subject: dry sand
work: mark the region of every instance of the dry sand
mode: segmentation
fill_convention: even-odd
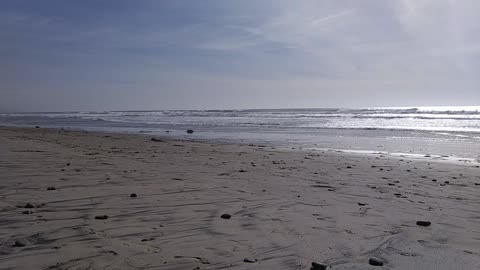
[[[410,160],[390,157],[282,150],[267,147],[239,145],[217,145],[197,142],[169,141],[154,142],[144,136],[37,129],[0,128],[0,242],[0,269],[297,269],[309,269],[312,262],[325,263],[333,269],[480,269],[480,168],[475,166]],[[370,257],[378,257],[385,266],[369,266]],[[429,227],[415,225],[418,220],[432,221]],[[231,214],[231,219],[222,219],[221,214]],[[106,214],[108,219],[94,219]],[[36,208],[23,208],[29,203]]]

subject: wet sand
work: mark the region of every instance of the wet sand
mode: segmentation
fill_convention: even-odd
[[[290,151],[255,145],[231,145],[169,140],[153,141],[144,136],[41,129],[0,128],[0,269],[309,269],[312,262],[322,263],[334,269],[480,269],[480,168],[474,164],[455,164],[376,155],[361,155],[316,151]],[[371,266],[368,260],[373,257],[378,258],[384,266]],[[416,221],[431,221],[431,226],[418,226]],[[229,219],[220,217],[224,214],[232,215]]]

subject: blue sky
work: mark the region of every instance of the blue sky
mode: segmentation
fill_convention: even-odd
[[[219,109],[244,108],[413,106],[428,105],[478,105],[480,101],[479,77],[480,61],[480,20],[476,13],[480,8],[480,2],[472,0],[455,1],[439,0],[356,1],[278,0],[245,1],[151,0],[81,0],[5,0],[0,2],[0,95],[0,109],[18,111],[157,109]]]

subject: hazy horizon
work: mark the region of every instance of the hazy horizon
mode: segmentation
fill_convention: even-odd
[[[426,106],[478,106],[480,102],[480,78],[477,73],[480,68],[480,21],[476,13],[480,8],[480,2],[471,0],[455,2],[445,0],[355,1],[321,1],[307,0],[298,2],[270,0],[251,2],[239,1],[151,1],[109,0],[105,1],[8,0],[0,2],[0,58],[0,112],[151,110],[193,110],[311,108],[417,107]]]

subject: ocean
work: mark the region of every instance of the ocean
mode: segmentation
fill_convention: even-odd
[[[172,137],[182,139],[189,139],[274,145],[292,148],[313,149],[324,151],[348,151],[358,153],[381,153],[385,154],[435,157],[445,159],[449,156],[467,162],[478,162],[480,151],[480,106],[451,106],[447,107],[396,107],[352,109],[334,108],[312,109],[206,110],[175,110],[129,111],[78,112],[6,113],[0,114],[0,125],[9,126],[37,126],[56,128],[68,128],[95,131],[138,133]],[[194,129],[194,134],[186,134],[186,129]]]

